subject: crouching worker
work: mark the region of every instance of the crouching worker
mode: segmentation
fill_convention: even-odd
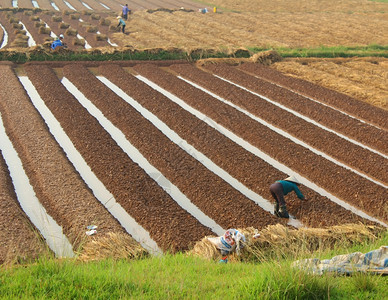
[[[277,181],[270,186],[270,191],[272,195],[275,200],[274,212],[276,216],[284,218],[289,218],[289,216],[284,198],[289,192],[294,191],[298,197],[298,198],[302,200],[306,200],[304,196],[301,192],[298,187],[300,183],[293,175],[285,179]]]
[[[118,23],[117,27],[121,27],[122,34],[123,33],[125,33],[125,28],[126,24],[122,17],[120,16],[118,16],[117,19],[119,19],[119,23]]]
[[[220,261],[220,263],[227,263],[227,256],[235,251],[237,255],[240,255],[240,252],[243,247],[246,240],[245,236],[242,233],[235,229],[228,229],[224,234],[223,236],[217,237],[209,237],[208,240],[213,243],[216,247],[216,248],[220,250],[221,254],[223,257]]]
[[[62,48],[66,48],[66,44],[63,42],[64,36],[65,35],[61,34],[60,33],[59,38],[56,38],[51,45],[51,49],[54,50],[58,50]]]

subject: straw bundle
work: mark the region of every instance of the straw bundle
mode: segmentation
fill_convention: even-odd
[[[55,12],[50,10],[47,10],[43,11],[43,14],[52,16],[53,14],[54,16]]]
[[[250,57],[250,61],[256,63],[260,63],[266,65],[270,65],[275,62],[281,61],[283,59],[282,58],[276,51],[270,50],[271,51],[266,51],[257,53],[253,55]]]
[[[80,39],[75,37],[74,39],[73,37],[72,44],[73,45],[85,46],[85,41],[84,39]]]
[[[24,39],[17,38],[16,37],[12,43],[11,42],[11,47],[18,47],[27,48],[28,46],[28,41]]]
[[[27,16],[32,16],[33,14],[33,12],[28,10],[27,10],[22,13]]]
[[[97,14],[92,14],[91,17],[91,19],[96,20],[100,20],[101,18],[101,16]]]
[[[108,38],[106,34],[97,34],[95,37],[96,41],[107,41]]]
[[[44,22],[36,21],[38,22],[34,22],[34,27],[38,28],[46,25],[45,24]]]
[[[65,31],[65,32],[66,35],[71,36],[75,36],[79,33],[78,32],[77,30],[70,27]]]
[[[114,25],[110,25],[109,27],[109,31],[118,32],[120,31],[120,28]]]
[[[63,17],[64,16],[70,15],[70,11],[66,10],[63,10],[62,13]]]
[[[96,33],[98,30],[97,26],[87,26],[86,29],[87,32],[92,33]]]
[[[107,19],[103,18],[101,18],[99,22],[100,25],[105,26],[109,26],[111,23],[111,21]]]
[[[110,233],[103,237],[95,238],[85,243],[82,247],[78,256],[78,259],[82,261],[99,260],[108,258],[119,259],[134,259],[146,256],[148,256],[148,252],[137,242],[130,236],[126,234]]]
[[[80,13],[83,15],[90,15],[93,13],[89,11],[85,11],[85,10]]]
[[[41,26],[40,28],[39,26],[39,33],[42,34],[46,34],[50,35],[51,34],[51,30],[50,28],[45,26]]]
[[[19,34],[26,35],[26,30],[16,29],[15,28],[14,33],[15,35]]]
[[[14,23],[12,25],[13,28],[18,29],[23,29],[23,25],[22,24]]]
[[[58,29],[68,29],[70,26],[70,24],[62,22],[60,22],[58,27],[60,28]]]
[[[70,17],[70,19],[74,20],[78,20],[80,18],[80,14],[76,13],[75,14],[71,14]]]
[[[60,16],[52,16],[52,21],[55,22],[62,22],[62,17]]]
[[[31,16],[30,19],[32,21],[40,21],[40,20],[39,16]]]

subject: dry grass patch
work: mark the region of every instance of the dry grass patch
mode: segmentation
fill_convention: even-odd
[[[103,18],[101,18],[99,22],[100,25],[105,26],[109,26],[111,23],[111,21],[107,19]]]
[[[83,245],[77,258],[81,261],[87,261],[100,260],[109,258],[117,260],[118,259],[133,259],[148,256],[148,252],[136,241],[132,237],[127,234],[109,233],[103,237],[95,238],[87,242]]]

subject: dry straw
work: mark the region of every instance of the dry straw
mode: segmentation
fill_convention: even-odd
[[[387,229],[375,226],[369,226],[362,224],[348,224],[335,226],[324,228],[305,228],[295,229],[278,224],[268,226],[259,232],[251,227],[249,228],[237,229],[245,235],[246,242],[239,258],[234,254],[229,256],[229,261],[257,259],[264,260],[276,257],[288,256],[295,257],[299,255],[327,249],[332,249],[336,246],[349,246],[355,243],[376,239],[378,235]],[[188,252],[191,255],[199,256],[208,259],[219,259],[221,255],[214,245],[206,237],[195,244],[192,250]],[[261,233],[259,238],[253,238],[257,233]]]
[[[143,257],[148,255],[148,252],[136,241],[132,237],[127,234],[117,233],[109,233],[102,237],[96,237],[98,238],[91,237],[91,240],[86,242],[81,248],[77,258],[82,261],[100,260],[108,258],[117,259],[133,259]]]

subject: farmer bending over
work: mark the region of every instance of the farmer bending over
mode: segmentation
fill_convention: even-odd
[[[64,36],[65,35],[61,34],[60,33],[59,38],[56,38],[51,45],[51,49],[54,50],[58,50],[62,48],[66,48],[66,44],[63,42]]]
[[[277,181],[270,186],[270,191],[272,195],[276,202],[275,203],[274,212],[276,216],[284,218],[289,218],[289,216],[284,198],[285,195],[294,190],[299,199],[306,200],[304,196],[301,192],[298,187],[300,183],[293,175],[285,179]]]
[[[118,16],[117,19],[119,19],[119,22],[117,26],[118,27],[122,26],[122,33],[125,33],[125,28],[126,24],[122,17],[120,16]]]

